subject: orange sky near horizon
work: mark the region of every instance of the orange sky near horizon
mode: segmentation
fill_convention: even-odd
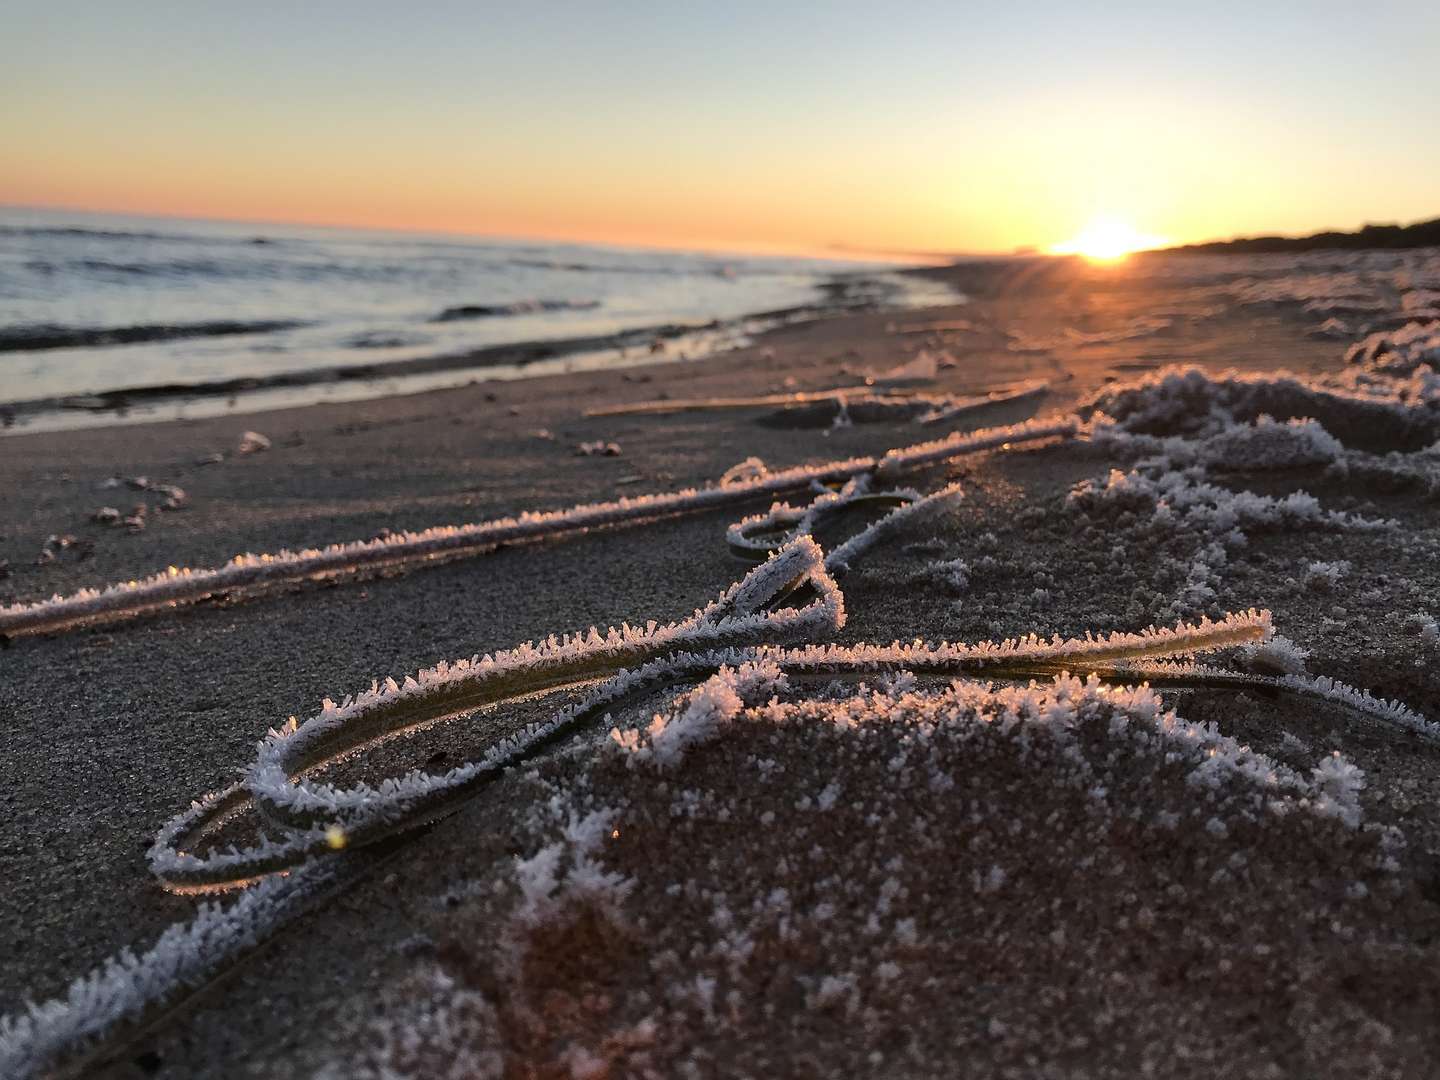
[[[1208,22],[1199,62],[1153,52],[1186,28],[1171,21],[1113,27],[1080,23],[1055,4],[1053,41],[1005,22],[953,23],[940,6],[916,5],[917,25],[901,35],[837,4],[830,21],[781,16],[764,43],[693,12],[574,26],[573,40],[498,7],[462,31],[474,8],[441,4],[445,19],[362,3],[297,13],[261,4],[249,21],[220,6],[117,12],[102,8],[77,21],[58,0],[21,13],[9,46],[2,45],[0,204],[664,246],[790,251],[993,252],[1058,245],[1102,217],[1175,243],[1254,233],[1294,233],[1440,215],[1440,141],[1415,137],[1440,125],[1440,94],[1426,102],[1403,90],[1407,63],[1421,64],[1440,20],[1418,5],[1403,15],[1427,18],[1412,57],[1401,42],[1372,59],[1331,38],[1294,44],[1297,27],[1232,12],[1233,26],[1218,35]],[[1026,40],[1017,72],[971,40],[976,35],[1004,54],[1008,41]],[[675,42],[699,33],[718,55],[676,55]],[[733,18],[753,32],[766,8],[738,6]],[[812,53],[797,54],[797,34],[825,38]],[[1274,69],[1253,70],[1258,35]],[[1388,91],[1370,78],[1382,71],[1394,81]],[[326,23],[345,11],[354,25]]]

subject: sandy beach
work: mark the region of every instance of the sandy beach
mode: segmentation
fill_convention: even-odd
[[[1436,740],[1354,709],[1270,688],[1188,685],[1162,694],[1189,724],[1140,737],[1147,701],[1050,681],[1007,709],[1074,712],[1073,749],[1052,731],[1013,755],[998,699],[937,679],[915,688],[890,672],[860,690],[806,687],[750,701],[740,687],[724,728],[665,769],[624,760],[609,729],[644,731],[685,686],[632,703],[494,782],[454,814],[355,858],[349,880],[142,1032],[122,1026],[87,1063],[102,1076],[1216,1076],[1424,1077],[1440,1071],[1440,824]],[[962,642],[1129,632],[1264,608],[1291,647],[1221,653],[1220,666],[1279,676],[1306,668],[1440,719],[1437,659],[1436,404],[1421,367],[1345,360],[1372,320],[1434,327],[1424,294],[1440,286],[1433,252],[1402,271],[1364,257],[1151,257],[1103,267],[1072,260],[996,260],[927,271],[970,297],[944,309],[865,312],[794,324],[707,360],[492,383],[376,400],[189,421],[10,436],[1,440],[0,607],[182,567],[709,484],[751,456],[771,470],[865,455],[1034,418],[1113,416],[1109,427],[957,458],[905,477],[922,494],[958,481],[964,499],[887,537],[840,578],[846,622],[822,643]],[[71,631],[14,636],[0,655],[0,699],[10,751],[0,759],[0,1016],[65,993],[71,981],[195,914],[197,901],[159,888],[145,858],[157,830],[198,796],[233,782],[269,729],[390,677],[588,627],[682,620],[751,570],[726,544],[727,525],[770,504],[755,503],[340,578],[279,585]],[[454,768],[558,705],[547,697],[395,739],[327,771],[334,784]],[[625,405],[867,388],[956,399],[1031,386],[1037,392],[926,425],[899,410],[817,404],[586,416]],[[105,506],[129,517],[144,502],[143,529],[91,520]],[[1199,784],[1204,754],[1231,763]],[[239,453],[246,432],[262,433],[269,448]],[[1342,310],[1362,286],[1371,310]]]

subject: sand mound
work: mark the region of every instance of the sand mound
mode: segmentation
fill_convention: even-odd
[[[922,689],[903,677],[885,686],[791,691],[776,671],[743,670],[719,675],[657,716],[626,718],[608,744],[543,766],[522,781],[531,811],[512,815],[521,854],[434,915],[435,959],[389,1001],[384,1021],[366,1026],[365,1049],[339,1072],[392,1076],[949,1075],[961,1059],[969,1076],[1032,1075],[1299,1075],[1323,1061],[1327,1075],[1372,1076],[1424,1060],[1425,1047],[1393,1033],[1387,1013],[1437,1005],[1408,999],[1406,959],[1385,927],[1407,917],[1392,833],[1363,825],[1358,797],[1365,778],[1339,755],[1300,773],[1165,710],[1150,690],[1113,690],[1067,678],[1028,688],[993,689],[970,682]]]

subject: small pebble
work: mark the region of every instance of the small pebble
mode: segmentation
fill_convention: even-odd
[[[239,454],[246,455],[269,450],[272,444],[268,437],[255,431],[245,431],[240,438],[236,449]]]

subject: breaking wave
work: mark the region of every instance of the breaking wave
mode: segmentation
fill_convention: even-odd
[[[600,302],[592,300],[581,301],[534,299],[495,305],[468,304],[448,307],[432,318],[431,322],[442,322],[543,313],[593,310],[600,307]]]
[[[174,340],[201,337],[214,337],[275,332],[307,325],[303,322],[291,320],[256,320],[252,321],[221,320],[179,324],[149,324],[109,327],[88,327],[47,324],[31,324],[0,328],[0,352],[18,352],[68,348],[94,347]]]

